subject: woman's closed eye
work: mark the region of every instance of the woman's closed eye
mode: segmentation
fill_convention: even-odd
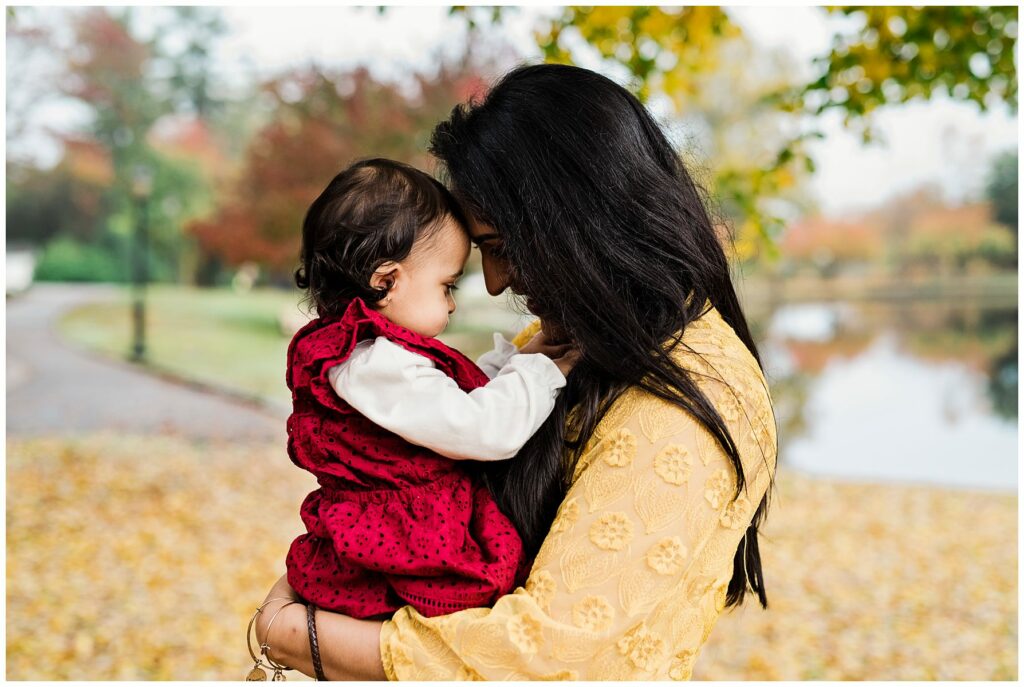
[[[504,259],[506,255],[503,244],[492,242],[488,242],[479,247],[482,249],[486,249],[491,256],[498,259]]]

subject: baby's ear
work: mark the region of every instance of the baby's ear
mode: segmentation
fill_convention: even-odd
[[[397,262],[393,261],[389,261],[380,265],[371,276],[370,281],[370,287],[374,289],[382,289],[390,292],[394,287],[401,273],[402,269],[401,265]]]

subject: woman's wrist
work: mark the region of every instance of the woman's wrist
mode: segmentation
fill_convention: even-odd
[[[257,639],[268,646],[267,654],[272,661],[312,676],[312,665],[306,632],[306,609],[304,603],[293,603],[283,607],[287,600],[268,605],[260,616],[264,623],[257,622]],[[270,619],[277,614],[268,637],[266,630]]]
[[[357,619],[319,608],[315,617],[319,648],[324,673],[329,680],[386,680],[380,654],[380,635],[383,622]],[[257,642],[268,645],[267,653],[270,660],[311,677],[315,676],[309,637],[307,611],[304,600],[297,595],[283,576],[275,584],[264,600],[263,611],[257,614],[254,630]]]

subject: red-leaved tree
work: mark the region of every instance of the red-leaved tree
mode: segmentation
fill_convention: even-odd
[[[430,166],[426,146],[431,128],[456,104],[485,89],[485,82],[474,69],[443,67],[436,76],[417,75],[414,90],[375,80],[365,67],[337,73],[310,67],[290,72],[263,85],[273,104],[270,121],[257,132],[248,146],[236,182],[222,195],[213,214],[188,226],[206,253],[217,256],[228,265],[257,262],[279,282],[285,282],[297,266],[301,239],[301,223],[306,209],[333,176],[354,160],[365,157],[390,157],[428,170]]]

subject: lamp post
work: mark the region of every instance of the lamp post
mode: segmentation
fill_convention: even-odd
[[[147,261],[148,245],[148,200],[152,191],[152,171],[148,166],[139,164],[133,170],[131,189],[135,207],[135,226],[132,255],[133,271],[133,341],[130,359],[136,362],[143,361],[145,354],[145,290],[148,277]]]

